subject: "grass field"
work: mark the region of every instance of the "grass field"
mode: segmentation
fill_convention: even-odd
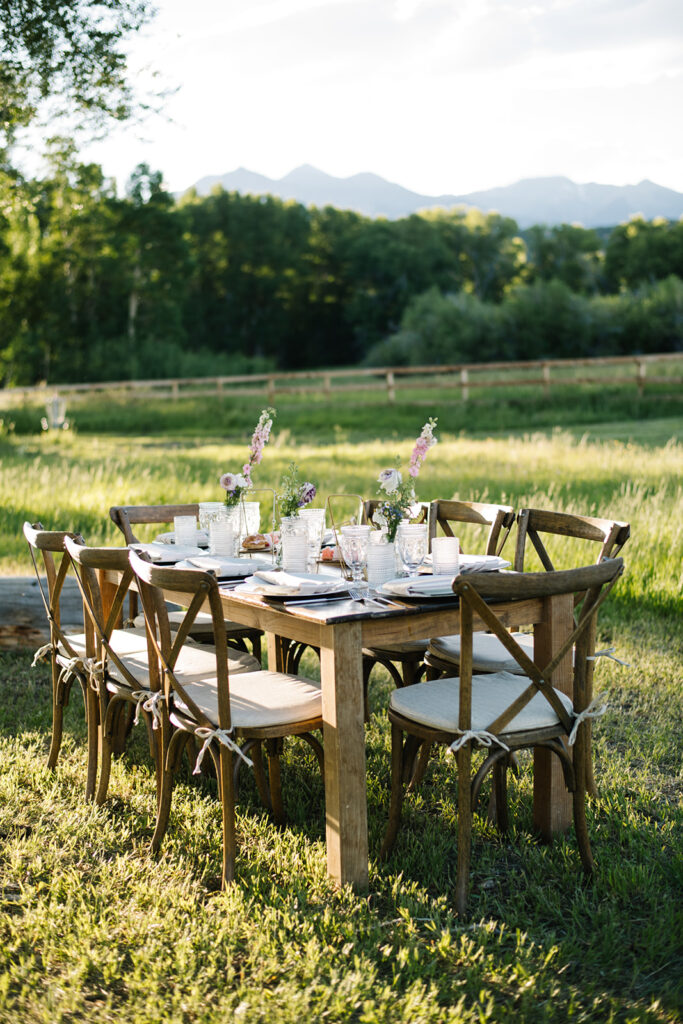
[[[452,759],[436,757],[421,792],[407,802],[404,828],[389,864],[376,862],[388,810],[389,753],[386,711],[390,682],[380,671],[373,676],[367,742],[371,868],[368,894],[332,890],[325,877],[323,788],[314,762],[297,742],[288,746],[283,774],[289,825],[279,832],[267,819],[246,776],[238,813],[238,881],[226,894],[215,890],[220,864],[220,813],[213,782],[182,774],[163,851],[157,862],[149,856],[155,782],[142,730],[115,766],[108,803],[99,809],[82,803],[85,761],[82,704],[73,693],[62,757],[55,774],[45,768],[50,716],[49,673],[23,653],[0,657],[0,1021],[212,1024],[221,1021],[484,1022],[679,1021],[683,1002],[683,897],[681,726],[683,719],[683,449],[680,417],[633,419],[622,406],[612,422],[567,421],[562,430],[501,432],[484,420],[475,436],[448,429],[448,414],[435,407],[444,428],[419,477],[419,498],[464,496],[612,516],[631,522],[632,538],[624,552],[627,571],[601,617],[601,644],[613,643],[628,669],[602,659],[595,685],[609,692],[609,712],[595,728],[595,757],[601,797],[588,808],[597,871],[591,883],[583,884],[574,835],[543,847],[531,835],[531,765],[526,759],[510,791],[513,833],[503,841],[483,819],[476,819],[469,921],[460,921],[451,909],[456,859],[456,790]],[[214,419],[211,433],[143,435],[145,427],[125,433],[8,434],[0,439],[0,573],[30,572],[20,532],[24,518],[80,530],[90,542],[116,539],[106,512],[112,503],[216,499],[218,474],[241,464],[254,417],[252,408],[228,428]],[[300,441],[315,434],[302,426],[325,411],[295,406],[282,409],[257,482],[273,487],[291,458],[325,492],[350,489],[373,497],[377,472],[400,454],[404,466],[427,412],[402,410],[395,421],[334,407],[315,446]],[[579,563],[581,552],[567,543],[556,553],[558,564]],[[304,670],[315,676],[318,665],[311,654]]]

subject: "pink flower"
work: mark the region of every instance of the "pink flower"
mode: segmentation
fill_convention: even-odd
[[[423,427],[420,437],[416,441],[411,455],[410,466],[408,472],[414,479],[418,476],[422,465],[430,448],[437,443],[437,439],[433,436],[433,432],[436,426],[437,420],[431,417]]]

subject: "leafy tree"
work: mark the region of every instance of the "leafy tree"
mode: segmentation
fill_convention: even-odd
[[[125,119],[130,115],[134,103],[132,90],[127,78],[126,57],[122,45],[130,34],[138,30],[154,11],[149,0],[0,0],[0,148],[11,144],[17,129],[28,125],[41,115],[50,119],[66,114],[77,115],[80,123],[97,126],[106,118]]]
[[[593,294],[597,291],[601,269],[601,257],[602,243],[596,231],[574,225],[562,224],[548,228],[544,225],[536,225],[527,230],[524,235],[527,253],[525,277],[530,283],[539,280],[546,282],[555,279],[561,281],[577,293]]]
[[[672,273],[683,279],[683,220],[672,222],[662,219],[646,221],[640,216],[614,228],[607,243],[605,259],[605,272],[609,290],[634,289],[646,282],[650,283],[667,278]]]

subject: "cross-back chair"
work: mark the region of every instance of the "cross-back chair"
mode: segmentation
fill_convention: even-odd
[[[72,685],[75,679],[81,687],[89,738],[91,718],[97,713],[89,694],[87,663],[88,649],[92,642],[92,635],[87,622],[83,631],[66,634],[61,623],[60,602],[65,581],[71,570],[71,560],[64,547],[65,538],[75,536],[65,531],[45,530],[40,522],[33,524],[25,522],[23,526],[47,619],[49,630],[49,641],[36,651],[33,661],[34,666],[40,661],[49,661],[51,666],[52,686],[52,733],[47,763],[50,770],[57,766],[62,741],[64,709],[68,704]],[[89,767],[86,783],[86,797],[91,798],[96,780],[91,776],[89,755]]]
[[[90,662],[90,688],[95,693],[98,710],[96,735],[93,743],[96,767],[98,746],[100,753],[99,778],[94,800],[100,805],[106,798],[110,781],[112,755],[122,750],[126,733],[141,713],[147,727],[152,758],[158,760],[160,738],[157,734],[160,720],[157,707],[160,694],[154,684],[154,674],[150,670],[148,640],[145,628],[116,629],[124,602],[134,579],[127,548],[89,547],[79,538],[67,538],[64,542],[81,592],[85,619],[89,622],[95,643]],[[213,669],[216,657],[212,648],[188,641],[183,650],[179,668],[188,678],[200,677]],[[232,673],[251,671],[260,667],[259,662],[247,653],[230,650],[229,659]],[[111,594],[104,601],[100,579],[107,573],[118,582],[111,584]]]
[[[322,704],[319,684],[296,675],[263,670],[234,675],[229,670],[220,594],[214,577],[200,570],[182,570],[151,565],[131,550],[129,557],[140,593],[150,645],[156,657],[150,667],[164,696],[160,703],[162,745],[165,752],[161,762],[161,787],[152,849],[158,849],[167,827],[172,797],[173,776],[187,739],[194,738],[202,743],[197,765],[208,750],[215,766],[222,809],[223,831],[222,886],[233,880],[236,849],[234,818],[235,796],[234,756],[253,766],[259,795],[278,822],[284,819],[281,792],[279,760],[284,737],[298,735],[312,746],[322,768],[322,745],[311,732],[322,728]],[[207,606],[214,626],[215,658],[212,672],[195,679],[187,679],[177,668],[196,615]],[[177,632],[172,635],[164,595],[170,590],[188,606]],[[265,782],[260,745],[265,744],[269,770],[269,783]]]
[[[595,561],[616,557],[630,537],[630,524],[623,522],[533,508],[523,508],[517,515],[517,535],[513,567],[516,572],[523,572],[528,561],[528,541],[545,571],[554,571],[555,567],[547,549],[547,537],[551,535],[578,540],[594,546]],[[511,656],[497,636],[490,633],[477,633],[474,639],[473,654],[474,670],[479,673],[506,671],[519,675],[522,671],[515,658]],[[459,634],[431,639],[425,659],[429,676],[458,674],[461,640]],[[524,648],[529,657],[533,658],[533,633],[514,631],[513,635],[517,643]],[[597,795],[597,788],[592,773],[592,758],[587,761],[591,773],[587,781],[588,790],[591,795]],[[587,737],[590,743],[590,724]],[[594,671],[592,662],[588,670]]]
[[[589,719],[603,713],[592,699],[592,677],[589,668],[594,651],[595,625],[598,609],[623,571],[622,559],[611,559],[585,568],[523,575],[482,573],[456,577],[453,591],[459,596],[462,645],[459,677],[441,678],[393,691],[388,714],[392,725],[392,778],[389,822],[380,856],[388,857],[399,828],[406,774],[406,758],[412,762],[415,743],[446,745],[457,756],[458,784],[458,866],[455,904],[460,915],[465,913],[467,901],[473,809],[486,772],[518,749],[546,747],[560,758],[567,788],[572,792],[574,824],[584,871],[591,872],[593,863],[585,816],[586,760],[591,756],[586,734]],[[538,667],[509,633],[490,602],[515,600],[528,601],[562,595],[579,595],[581,603],[575,627],[547,665]],[[521,667],[521,675],[504,672],[481,676],[473,672],[472,653],[475,622],[483,621]],[[575,647],[572,698],[552,686],[553,672]],[[479,747],[487,754],[481,767],[472,776],[472,752]]]
[[[596,559],[598,563],[606,557],[617,557],[630,535],[630,526],[626,523],[540,509],[524,508],[517,515],[518,529],[513,567],[516,572],[523,572],[527,561],[527,541],[529,539],[545,571],[553,571],[555,567],[543,541],[543,534],[552,534],[597,544]],[[503,670],[519,673],[520,667],[494,635],[481,633],[475,637],[473,658],[475,671],[482,673]],[[426,659],[432,674],[453,674],[459,664],[460,636],[455,635],[431,639]],[[515,640],[526,649],[528,656],[533,656],[533,637],[532,633],[514,632]]]
[[[439,530],[446,536],[453,536],[452,523],[467,523],[486,530],[485,554],[500,554],[514,522],[514,511],[508,506],[482,503],[447,500],[435,500],[428,506],[423,506],[423,520],[429,522],[429,546]],[[420,680],[427,668],[425,657],[429,644],[429,638],[403,642],[386,647],[372,647],[363,651],[364,682],[366,694],[370,675],[375,665],[380,664],[387,670],[396,686],[412,685]],[[382,502],[365,502],[366,508],[370,514],[375,510],[370,507]]]
[[[199,516],[199,503],[181,504],[134,506],[112,506],[109,511],[110,518],[121,531],[128,545],[139,543],[139,539],[135,532],[135,527],[173,523],[174,517],[182,515]],[[225,619],[224,627],[229,645],[237,650],[248,651],[245,641],[249,641],[253,655],[260,661],[263,631],[249,627]],[[210,642],[213,632],[210,616],[200,613],[193,624],[192,638],[200,642]],[[183,618],[183,611],[171,611],[170,616],[171,625],[176,626]],[[136,625],[143,627],[142,615],[134,620]]]

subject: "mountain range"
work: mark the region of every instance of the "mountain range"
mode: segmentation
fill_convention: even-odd
[[[335,177],[308,165],[302,165],[278,180],[241,168],[225,174],[203,177],[193,187],[199,195],[206,195],[216,186],[241,194],[270,195],[286,200],[294,200],[306,206],[329,206],[355,211],[366,216],[397,219],[428,208],[475,207],[485,212],[493,211],[515,219],[521,229],[537,224],[579,223],[586,227],[610,227],[640,213],[647,221],[659,216],[675,221],[683,216],[683,194],[645,180],[635,185],[617,186],[593,183],[578,184],[562,176],[524,179],[510,185],[465,194],[432,196],[419,194],[371,173],[360,173],[344,178]]]

